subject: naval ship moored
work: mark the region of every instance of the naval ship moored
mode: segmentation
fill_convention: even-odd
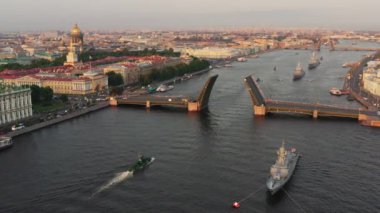
[[[317,57],[315,52],[313,52],[313,54],[311,58],[310,59],[308,67],[309,70],[313,69],[319,66],[320,64],[320,59]]]
[[[298,63],[298,64],[293,73],[293,80],[298,80],[302,78],[303,76],[304,78],[305,73],[301,65],[301,63]]]
[[[266,182],[267,188],[271,193],[273,195],[279,190],[289,181],[293,174],[299,158],[299,154],[297,153],[295,148],[293,148],[289,151],[285,150],[284,143],[283,141],[282,145],[277,152],[278,157],[274,165],[272,165],[270,170],[270,174]]]

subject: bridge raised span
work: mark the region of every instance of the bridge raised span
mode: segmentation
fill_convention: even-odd
[[[296,102],[285,101],[266,99],[258,84],[258,80],[252,75],[245,78],[244,81],[251,98],[253,105],[254,114],[257,116],[264,116],[270,113],[283,113],[300,114],[309,115],[315,118],[322,116],[329,117],[348,118],[357,119],[362,122],[362,124],[370,126],[375,126],[380,127],[380,118],[376,111],[367,110],[358,108],[356,109],[323,104],[316,104]]]
[[[219,75],[214,75],[209,78],[206,82],[197,98],[188,97],[184,96],[172,96],[150,95],[144,95],[125,97],[117,97],[119,98],[114,97],[110,98],[110,105],[114,106],[123,105],[127,105],[144,106],[150,108],[156,106],[171,107],[187,109],[189,111],[200,111],[207,108],[210,95],[213,87]]]

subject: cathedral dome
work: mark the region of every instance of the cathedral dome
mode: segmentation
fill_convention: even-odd
[[[74,36],[80,36],[82,33],[77,24],[75,24],[71,31],[71,35]]]

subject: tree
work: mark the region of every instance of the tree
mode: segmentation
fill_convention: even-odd
[[[118,86],[124,84],[123,78],[121,74],[113,72],[113,71],[107,73],[108,78],[108,82],[109,86]]]
[[[40,103],[40,87],[36,85],[33,85],[30,87],[31,91],[32,104],[35,104]]]
[[[60,96],[60,100],[64,103],[67,103],[68,101],[68,96],[65,94],[64,94]]]
[[[50,103],[53,97],[53,90],[49,87],[44,87],[46,88],[41,88],[40,93],[40,100],[45,103]]]
[[[37,86],[38,85],[34,85],[30,86],[31,91],[32,103],[35,104],[44,103],[42,104],[47,104],[51,102],[53,97],[53,90],[49,87],[45,87],[45,88]]]
[[[201,60],[197,58],[193,58],[193,59],[188,65],[184,63],[181,63],[175,66],[170,66],[159,69],[153,69],[151,73],[149,75],[141,76],[139,81],[141,85],[147,85],[152,83],[152,81],[160,81],[170,79],[176,76],[180,76],[186,74],[186,73],[190,73],[202,70],[207,68],[211,65],[210,64],[209,62],[205,60]]]

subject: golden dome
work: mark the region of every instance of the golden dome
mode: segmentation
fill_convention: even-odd
[[[75,24],[71,31],[71,35],[80,35],[81,34],[81,30],[79,28],[77,24]]]

